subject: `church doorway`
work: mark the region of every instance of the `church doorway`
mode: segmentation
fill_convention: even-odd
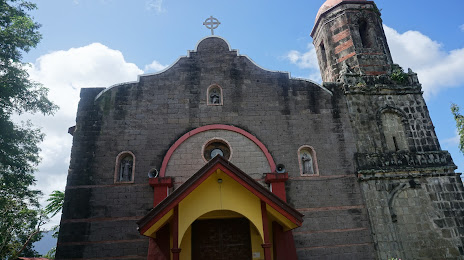
[[[248,260],[252,258],[250,231],[250,224],[248,218],[231,218],[227,219],[219,219],[197,220],[192,224],[192,260],[209,260],[207,259],[221,260],[232,259],[237,260],[246,259]]]

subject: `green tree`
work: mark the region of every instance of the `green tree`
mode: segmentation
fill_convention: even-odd
[[[46,200],[49,202],[45,208],[44,213],[45,211],[45,214],[49,215],[50,218],[54,216],[62,210],[64,201],[64,193],[65,192],[56,190],[51,193],[49,198]]]
[[[38,31],[40,25],[34,21],[28,12],[36,9],[36,5],[25,0],[0,0],[0,259],[14,258],[18,256],[33,256],[37,254],[32,248],[32,243],[40,238],[40,227],[45,221],[39,209],[38,197],[41,192],[30,188],[35,182],[34,174],[35,168],[40,161],[38,144],[43,140],[43,134],[29,122],[17,124],[11,118],[14,113],[20,115],[24,113],[41,113],[45,115],[51,115],[57,108],[47,97],[48,89],[30,80],[26,68],[27,64],[22,62],[22,54],[37,45],[42,36]]]
[[[464,116],[460,114],[459,109],[459,107],[455,104],[451,104],[451,110],[456,122],[456,125],[458,130],[458,134],[460,138],[459,147],[460,151],[464,154]]]
[[[45,208],[44,213],[48,215],[50,218],[54,216],[62,210],[64,201],[64,193],[65,192],[56,190],[52,192],[47,200],[49,202]],[[48,251],[46,255],[42,256],[50,259],[55,259],[56,247],[54,247],[49,251]],[[59,227],[58,225],[53,227],[52,231],[54,232],[53,237],[58,238]]]

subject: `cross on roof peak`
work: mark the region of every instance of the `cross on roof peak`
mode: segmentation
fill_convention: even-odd
[[[209,16],[211,17],[207,18],[203,24],[206,28],[211,29],[211,34],[214,35],[214,29],[219,28],[217,27],[221,24],[218,19],[213,17],[214,16]]]

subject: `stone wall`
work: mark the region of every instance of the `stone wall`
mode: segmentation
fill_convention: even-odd
[[[406,81],[396,82],[390,75],[373,77],[348,73],[342,76],[343,81],[338,85],[347,97],[347,104],[357,142],[356,165],[357,172],[368,213],[378,259],[387,259],[393,257],[404,259],[462,259],[463,251],[463,209],[464,203],[462,199],[463,186],[459,174],[454,172],[456,168],[448,152],[441,150],[416,77],[414,73],[408,72]],[[399,119],[397,124],[390,119],[387,127],[385,124],[385,112]],[[394,143],[405,138],[406,148]]]
[[[460,177],[455,174],[447,176],[428,173],[430,177],[385,179],[371,180],[362,182],[361,186],[365,196],[375,240],[378,251],[378,259],[387,259],[393,257],[404,259],[460,259],[464,255],[463,246],[464,237],[462,228],[464,224],[464,206],[463,199],[464,191]]]
[[[345,94],[348,95],[347,102],[350,111],[354,129],[359,137],[357,144],[358,153],[383,153],[389,151],[385,138],[385,134],[382,125],[382,113],[394,113],[402,119],[404,134],[406,137],[409,151],[416,152],[439,151],[440,147],[434,129],[427,107],[421,93],[420,85],[407,88],[393,82],[385,82],[383,77],[353,77],[352,83],[347,83],[342,87]],[[366,133],[369,134],[370,138],[362,138]],[[347,80],[351,80],[350,76]]]
[[[346,252],[365,259],[372,259],[374,249],[367,221],[367,214],[357,180],[354,175],[356,146],[349,120],[345,97],[339,92],[333,92],[309,81],[290,79],[287,73],[273,72],[261,69],[246,57],[237,55],[236,51],[230,51],[227,43],[219,37],[209,37],[199,43],[197,49],[162,73],[140,77],[139,82],[118,85],[107,89],[94,98],[100,90],[83,90],[74,137],[73,149],[57,253],[58,259],[118,256],[122,259],[146,258],[147,240],[135,230],[135,221],[143,216],[153,205],[153,190],[148,184],[147,172],[154,168],[159,169],[168,150],[181,136],[198,127],[215,124],[222,124],[235,126],[254,136],[265,145],[276,164],[284,164],[289,174],[287,185],[287,199],[289,204],[309,216],[302,228],[295,230],[295,239],[298,255],[303,259],[311,257],[337,257]],[[135,174],[133,183],[114,183],[116,156],[123,151],[131,151],[135,157]],[[237,160],[257,148],[251,141],[241,148],[235,147],[233,137],[230,142],[233,150],[232,160],[257,179],[269,170],[268,166],[258,162],[248,163]],[[298,149],[304,145],[312,146],[317,154],[319,176],[306,177],[300,175]],[[207,89],[212,83],[222,87],[223,105],[209,106],[207,100]],[[98,250],[99,244],[109,248],[123,248],[127,245],[134,245],[131,251]],[[174,176],[174,182],[182,183],[191,172],[179,178],[170,165],[167,171]],[[338,214],[349,221],[340,226]],[[261,162],[264,156],[253,152]],[[328,215],[313,222],[316,216]],[[117,235],[112,234],[111,230],[119,230]]]

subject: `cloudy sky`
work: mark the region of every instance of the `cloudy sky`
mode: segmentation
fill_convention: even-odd
[[[37,48],[24,55],[24,61],[31,63],[29,70],[31,77],[50,89],[50,97],[61,108],[54,117],[25,116],[20,119],[31,118],[47,135],[42,145],[42,161],[36,174],[38,188],[46,194],[45,198],[54,190],[64,190],[72,142],[72,138],[67,132],[67,128],[74,125],[80,87],[108,87],[117,83],[137,80],[138,75],[162,70],[195,47],[198,41],[211,33],[201,23],[212,14],[222,22],[215,34],[226,38],[233,48],[248,56],[261,66],[272,70],[289,71],[295,77],[307,78],[321,82],[316,57],[309,34],[314,24],[314,18],[323,0],[296,0],[290,1],[238,0],[234,1],[188,0],[48,0],[38,2],[39,9],[32,13],[36,21],[42,24],[43,39]],[[453,102],[464,108],[464,19],[462,15],[464,4],[463,0],[449,0],[445,2],[424,0],[377,0],[377,5],[381,10],[385,30],[394,61],[404,68],[411,68],[418,73],[435,127],[443,149],[450,151],[461,172],[464,168],[464,157],[457,149],[458,139],[449,106]],[[52,225],[60,221],[58,216],[53,219]]]

